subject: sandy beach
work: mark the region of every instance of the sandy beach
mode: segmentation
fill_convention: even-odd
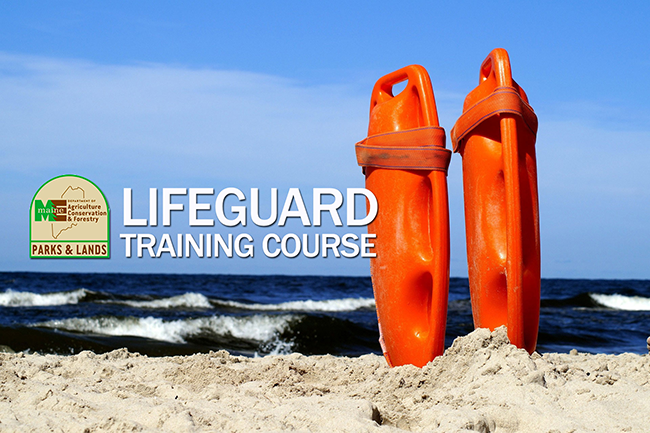
[[[611,355],[593,355],[580,353],[531,355],[509,344],[504,328],[494,331],[479,330],[459,339],[441,356],[421,369],[411,366],[389,368],[382,357],[374,355],[351,358],[328,356],[304,356],[297,354],[252,359],[232,356],[224,351],[178,357],[145,357],[122,349],[101,355],[86,351],[74,356],[0,353],[0,432],[80,431],[170,431],[313,431],[342,432],[391,431],[445,432],[466,431],[495,432],[644,432],[650,429],[650,356],[633,354]]]

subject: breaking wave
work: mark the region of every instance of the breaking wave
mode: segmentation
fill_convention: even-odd
[[[9,307],[53,306],[61,305],[76,304],[86,296],[92,292],[85,289],[79,289],[70,291],[47,293],[42,294],[38,293],[23,291],[15,291],[7,288],[6,292],[0,293],[0,306]]]
[[[602,306],[618,310],[637,311],[650,311],[650,298],[638,296],[628,296],[617,294],[613,294],[609,295],[605,294],[597,294],[591,293],[590,296],[595,302]]]
[[[338,299],[314,301],[315,300],[292,301],[274,304],[264,304],[256,303],[250,304],[233,301],[216,301],[215,304],[223,306],[246,310],[269,311],[286,311],[323,312],[336,312],[353,311],[361,309],[368,309],[375,308],[375,302],[373,298],[346,298],[342,299]]]
[[[212,305],[207,297],[199,293],[190,292],[181,295],[153,300],[126,300],[116,301],[112,300],[103,302],[108,303],[112,303],[126,305],[137,308],[154,309],[192,308],[211,308]]]
[[[186,343],[186,339],[191,337],[216,335],[263,342],[269,342],[286,330],[297,317],[292,315],[254,315],[250,316],[215,316],[178,320],[165,320],[153,317],[109,317],[71,318],[37,323],[31,326],[50,328],[73,332],[117,336],[131,336],[147,338],[174,343]]]

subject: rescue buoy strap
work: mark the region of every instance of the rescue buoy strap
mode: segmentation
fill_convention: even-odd
[[[415,129],[372,135],[355,145],[358,164],[363,167],[367,166],[391,169],[418,170],[434,170],[447,172],[451,156],[451,151],[445,148],[445,130],[440,127],[424,127]]]
[[[527,102],[522,99],[519,93],[514,87],[504,86],[499,86],[490,95],[480,100],[465,111],[458,120],[451,131],[451,136],[454,152],[458,152],[462,141],[470,132],[488,118],[498,114],[508,113],[516,115],[522,118],[525,124],[532,133],[536,135],[538,126],[538,122],[537,117],[532,108]]]

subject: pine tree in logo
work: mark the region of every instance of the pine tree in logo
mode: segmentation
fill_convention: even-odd
[[[47,200],[47,203],[45,204],[40,200],[35,200],[34,203],[35,212],[34,213],[34,221],[56,221],[55,207],[51,200]]]

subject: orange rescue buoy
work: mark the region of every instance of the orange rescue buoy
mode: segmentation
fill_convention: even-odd
[[[452,151],[445,148],[445,133],[439,124],[432,86],[428,74],[422,66],[411,65],[380,78],[372,91],[368,137],[356,145],[357,161],[364,169],[367,189],[373,192],[378,201],[378,215],[368,227],[369,233],[376,234],[375,247],[376,258],[371,259],[370,267],[379,323],[380,339],[385,357],[391,366],[411,364],[421,367],[443,352],[446,323],[449,277],[449,225],[446,175]],[[401,93],[393,95],[393,86],[407,79],[407,85]]]
[[[511,343],[532,353],[536,346],[538,331],[540,303],[540,247],[538,197],[535,143],[538,123],[525,92],[512,78],[509,58],[505,49],[494,49],[481,65],[479,85],[465,99],[463,113],[450,133],[455,152],[460,152],[462,159],[468,263],[471,300],[475,327],[494,328],[506,324]]]

